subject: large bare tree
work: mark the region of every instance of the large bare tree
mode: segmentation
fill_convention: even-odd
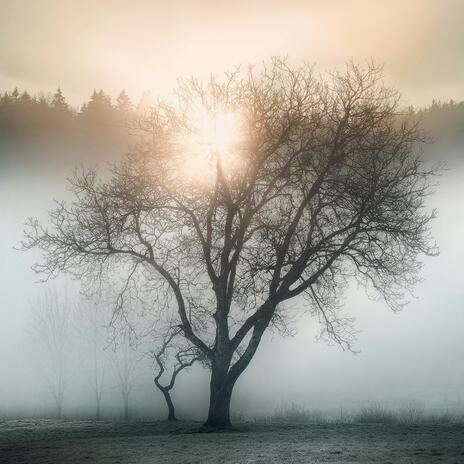
[[[423,165],[420,156],[421,131],[402,117],[398,92],[382,85],[381,70],[372,65],[358,66],[348,63],[346,71],[319,78],[309,66],[293,67],[278,58],[262,68],[230,73],[222,80],[211,78],[205,85],[193,79],[180,83],[175,104],[158,103],[148,118],[140,123],[141,140],[124,160],[113,166],[110,177],[99,177],[93,168],[77,172],[70,182],[76,199],[70,204],[61,203],[50,214],[50,230],[31,219],[23,247],[42,249],[43,259],[34,270],[51,276],[65,271],[90,281],[115,272],[115,265],[127,277],[123,290],[129,292],[146,279],[156,283],[159,292],[176,308],[182,335],[208,359],[211,370],[210,401],[206,427],[230,427],[230,400],[235,383],[251,361],[268,326],[284,326],[293,307],[305,304],[321,321],[328,337],[349,348],[352,332],[348,321],[339,311],[340,293],[353,278],[385,299],[393,310],[401,309],[407,291],[416,283],[421,265],[418,257],[436,252],[428,231],[432,215],[423,208],[434,170]]]

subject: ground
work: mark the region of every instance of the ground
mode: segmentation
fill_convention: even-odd
[[[240,424],[238,431],[222,433],[196,433],[199,424],[182,422],[171,424],[160,422],[137,422],[127,423],[59,421],[27,421],[0,421],[0,463],[29,464],[60,464],[75,463],[130,464],[167,463],[171,464],[218,463],[267,463],[377,463],[381,464],[426,463],[464,463],[464,425],[442,424],[438,425],[352,424],[263,425],[251,424]]]

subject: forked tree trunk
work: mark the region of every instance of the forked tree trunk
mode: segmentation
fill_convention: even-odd
[[[264,317],[255,324],[252,335],[242,356],[231,366],[232,357],[229,339],[219,338],[216,350],[216,356],[212,364],[211,372],[210,391],[210,397],[208,417],[203,427],[203,430],[226,429],[232,428],[230,417],[230,407],[233,389],[237,380],[248,366],[258,347],[262,336],[271,319],[273,312],[268,312]]]

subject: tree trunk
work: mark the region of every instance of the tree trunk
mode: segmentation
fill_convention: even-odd
[[[206,423],[204,425],[205,428],[211,428],[222,429],[233,428],[230,419],[230,406],[233,387],[232,385],[226,385],[225,387],[221,388],[211,386],[211,393],[208,416]]]
[[[218,344],[217,353],[212,365],[210,388],[210,399],[208,417],[203,429],[228,429],[233,428],[230,419],[230,406],[233,388],[239,377],[248,366],[258,347],[262,336],[274,312],[270,311],[264,317],[255,324],[252,335],[244,352],[240,358],[231,366],[232,355],[229,350],[228,341],[220,338]]]
[[[234,382],[230,381],[228,377],[228,371],[229,365],[222,362],[221,364],[213,367],[211,375],[210,390],[210,397],[208,417],[204,425],[204,429],[224,429],[233,428],[230,419],[230,406]]]
[[[163,388],[162,391],[163,394],[167,405],[168,411],[168,416],[167,420],[170,421],[176,421],[177,419],[175,416],[175,410],[170,393],[168,388]]]
[[[128,395],[124,397],[124,421],[128,421],[129,419],[129,400]]]
[[[96,403],[96,421],[99,421],[101,416],[100,409],[100,400],[97,396]]]
[[[58,420],[61,420],[62,418],[62,401],[58,400],[56,406],[56,415]]]

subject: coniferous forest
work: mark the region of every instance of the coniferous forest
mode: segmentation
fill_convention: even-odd
[[[141,97],[135,103],[123,89],[115,99],[102,90],[94,90],[90,98],[79,107],[69,104],[63,90],[59,88],[52,94],[41,93],[33,95],[27,91],[15,89],[3,92],[0,99],[0,163],[12,166],[27,163],[41,163],[49,161],[55,166],[73,167],[77,162],[94,163],[111,160],[129,150],[132,145],[137,142],[137,124],[147,116],[155,97],[148,91],[143,92]],[[451,146],[458,146],[464,142],[464,103],[451,100],[447,102],[435,101],[425,108],[405,107],[404,112],[412,119],[421,119],[421,125],[426,135],[435,142]],[[440,156],[439,152],[434,151],[434,156]]]
[[[145,92],[135,105],[123,89],[114,101],[102,90],[94,91],[90,98],[77,109],[69,104],[63,91],[59,87],[53,95],[32,95],[25,90],[21,92],[16,88],[11,91],[4,92],[0,99],[0,162],[10,166],[16,166],[26,163],[39,164],[50,162],[54,166],[70,167],[79,162],[97,163],[103,159],[111,159],[117,154],[121,154],[129,148],[133,123],[143,118],[149,109],[153,99],[149,92]]]

